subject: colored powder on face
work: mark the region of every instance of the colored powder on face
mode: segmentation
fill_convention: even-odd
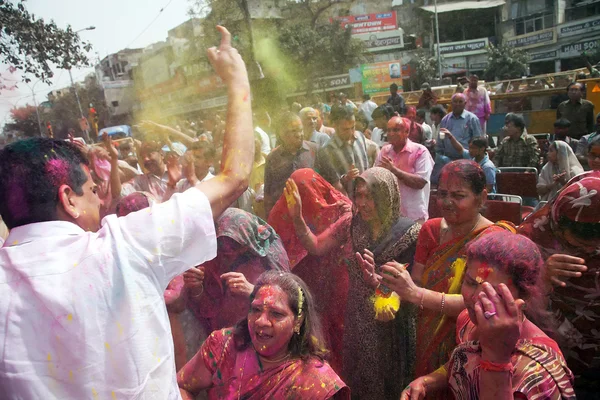
[[[479,284],[480,284],[488,280],[488,278],[491,272],[493,272],[493,268],[491,267],[486,263],[481,263],[477,270],[477,275],[475,279]]]

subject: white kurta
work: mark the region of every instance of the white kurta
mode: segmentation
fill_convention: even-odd
[[[62,221],[36,223],[12,229],[4,247],[0,249],[0,399],[57,399],[152,399],[163,400],[180,399],[176,381],[173,344],[163,293],[169,281],[177,275],[216,256],[216,238],[211,209],[207,197],[198,190],[189,190],[184,193],[174,195],[171,200],[120,218],[110,215],[103,219],[101,228],[97,233],[85,232],[74,224]]]

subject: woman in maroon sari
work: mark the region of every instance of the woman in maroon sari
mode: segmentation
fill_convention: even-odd
[[[546,260],[546,289],[549,294],[551,308],[558,321],[558,334],[568,362],[575,375],[575,390],[579,399],[597,399],[600,388],[598,377],[600,373],[600,287],[599,279],[600,273],[600,171],[590,171],[577,176],[567,183],[564,189],[546,205],[525,220],[517,231],[528,237],[537,244]]]
[[[324,333],[331,349],[331,365],[337,370],[341,370],[342,338],[348,288],[348,273],[343,260],[352,256],[352,246],[348,243],[343,243],[334,250],[320,256],[309,254],[296,234],[292,219],[289,214],[284,196],[280,197],[269,216],[269,223],[279,235],[287,252],[293,272],[305,282],[315,297],[315,305],[322,321]],[[351,201],[312,169],[300,169],[291,174],[291,179],[296,183],[302,203],[302,215],[307,225],[315,235],[319,235],[335,224],[350,224],[352,217]]]
[[[209,336],[196,356],[178,372],[178,382],[183,400],[193,399],[202,390],[208,390],[208,399],[240,399],[251,400],[274,399],[350,399],[350,391],[324,359],[328,351],[323,346],[323,341],[312,295],[303,281],[291,273],[269,271],[260,276],[250,298],[250,309],[246,317],[233,328],[227,328],[214,332]]]

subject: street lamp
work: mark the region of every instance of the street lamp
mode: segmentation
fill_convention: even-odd
[[[71,85],[72,88],[75,94],[76,99],[79,110],[80,111],[81,119],[82,120],[85,118],[83,112],[78,94],[77,90],[74,84],[72,74],[70,66],[68,69]],[[84,31],[95,30],[95,26],[90,26],[86,28],[85,28],[75,31],[75,33],[78,33]],[[88,129],[84,130],[85,134],[85,139],[88,143],[90,141]]]

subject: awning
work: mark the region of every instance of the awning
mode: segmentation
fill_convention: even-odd
[[[456,11],[468,10],[473,9],[482,9],[491,8],[503,5],[507,2],[503,0],[485,0],[481,1],[462,1],[447,3],[437,4],[437,12],[440,13]],[[428,6],[422,6],[421,9],[433,13],[435,12],[435,5],[430,5]]]

